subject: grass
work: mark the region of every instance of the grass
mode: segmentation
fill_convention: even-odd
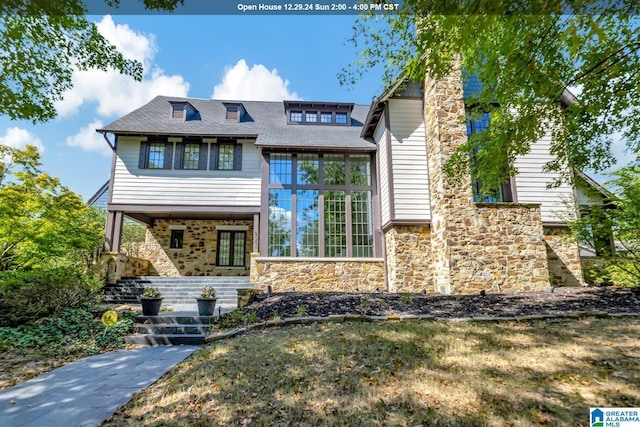
[[[326,323],[257,331],[203,348],[125,406],[106,425],[185,425],[330,426],[334,425],[367,426],[383,425],[388,426],[491,426],[588,425],[589,406],[640,407],[640,322],[636,319],[585,319],[559,322],[503,323],[461,323],[413,321],[373,323]]]

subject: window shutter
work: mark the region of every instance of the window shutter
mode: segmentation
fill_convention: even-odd
[[[216,144],[211,144],[210,152],[210,156],[209,169],[212,170],[217,170],[218,168],[218,145]]]
[[[174,170],[175,169],[183,169],[184,142],[180,142],[180,143],[176,143],[175,150]]]
[[[234,154],[234,159],[233,170],[241,170],[242,168],[242,144],[239,143],[235,145]]]
[[[173,156],[173,143],[171,142],[167,142],[166,141],[165,146],[164,164],[163,167],[165,169],[170,169],[172,168]]]
[[[206,170],[207,166],[208,155],[208,151],[209,144],[204,143],[200,145],[198,170]]]
[[[140,144],[139,161],[138,168],[140,169],[144,169],[148,167],[148,151],[149,143],[145,141],[141,141]]]

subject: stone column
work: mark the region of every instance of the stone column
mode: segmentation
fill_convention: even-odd
[[[458,147],[467,141],[466,128],[464,123],[465,109],[463,95],[463,83],[459,59],[456,59],[452,71],[449,76],[439,80],[426,76],[424,92],[424,117],[428,160],[431,203],[431,245],[435,291],[448,294],[455,292],[451,277],[451,248],[457,234],[464,233],[463,219],[473,212],[473,198],[470,174],[466,174],[460,182],[450,182],[444,172],[444,165]]]

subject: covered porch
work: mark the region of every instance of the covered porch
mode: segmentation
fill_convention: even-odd
[[[179,277],[202,276],[221,276],[228,277],[249,276],[250,264],[250,253],[259,251],[259,207],[212,208],[197,206],[121,206],[109,205],[105,234],[105,249],[109,258],[107,272],[108,282],[113,283],[123,277],[136,276],[164,276]],[[146,236],[138,251],[138,257],[123,256],[121,249],[123,223],[125,216],[146,225]]]

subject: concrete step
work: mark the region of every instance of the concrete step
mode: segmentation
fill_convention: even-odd
[[[125,343],[151,346],[164,345],[203,345],[205,336],[204,334],[139,334],[137,335],[133,335],[125,336],[124,339]]]
[[[135,320],[137,324],[154,324],[165,325],[169,324],[176,325],[208,325],[213,323],[218,316],[208,316],[188,315],[174,315],[162,313],[160,316],[136,316]]]
[[[211,326],[207,324],[176,324],[164,323],[162,324],[151,324],[137,325],[133,328],[136,334],[170,335],[182,334],[183,335],[188,335],[207,334]]]

